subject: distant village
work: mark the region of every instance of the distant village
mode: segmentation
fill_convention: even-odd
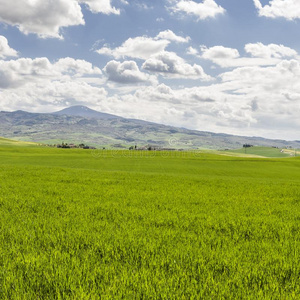
[[[154,145],[150,145],[138,147],[137,145],[133,146],[130,146],[129,149],[130,150],[149,151],[182,151],[185,149],[180,149],[170,148],[162,147]]]
[[[89,149],[96,149],[96,147],[86,145],[82,143],[78,145],[71,143],[70,144],[66,143],[63,143],[54,145],[56,148],[74,148]]]
[[[158,145],[152,145],[140,146],[134,145],[136,146],[131,146],[127,149],[129,150],[146,151],[183,151],[184,149],[169,148],[157,146]],[[79,144],[70,143],[66,143],[62,142],[61,144],[47,145],[49,146],[58,148],[77,149],[97,149],[97,148],[93,146],[89,146],[83,143]],[[119,146],[115,148],[121,148],[125,149],[125,147],[120,147],[120,145],[117,145]],[[101,149],[105,150],[107,148],[103,147]]]
[[[115,144],[110,146],[107,150],[117,149],[124,150],[128,149],[130,151],[183,151],[186,149],[180,149],[165,147],[163,147],[155,145],[150,145],[150,144],[143,146],[132,145],[129,147],[125,147],[124,145],[120,144]],[[47,146],[52,147],[68,149],[95,149],[106,150],[106,147],[95,148],[97,147],[87,145],[83,143],[78,144],[72,143],[67,143],[63,142],[59,144],[50,145],[49,143]],[[293,153],[289,151],[293,148],[291,146],[287,146],[280,151],[280,152],[289,154],[292,156],[296,156],[296,151],[295,153]],[[246,149],[254,147],[254,145],[245,143],[247,144],[243,144],[243,148],[245,149],[245,153],[246,153]],[[227,148],[219,151],[229,151],[231,150]],[[278,149],[280,148],[276,146],[272,146],[272,148],[276,148]],[[285,152],[288,151],[290,152]]]

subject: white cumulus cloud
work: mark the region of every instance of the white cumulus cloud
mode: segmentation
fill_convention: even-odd
[[[101,75],[102,73],[100,69],[96,67],[94,67],[91,63],[84,60],[75,59],[68,57],[64,58],[62,58],[57,61],[53,66],[54,69],[58,71],[62,74],[67,74],[71,76],[78,77],[80,77],[84,75]]]
[[[186,53],[189,55],[195,56],[199,56],[199,51],[196,49],[190,46],[190,47],[187,48]]]
[[[86,4],[93,13],[98,13],[111,14],[115,14],[119,15],[120,14],[120,10],[112,6],[111,1],[112,0],[79,0],[79,3],[83,3]]]
[[[169,30],[166,30],[159,33],[156,38],[159,39],[165,39],[171,41],[173,41],[179,43],[186,43],[190,41],[190,37],[183,37],[176,35],[173,31]]]
[[[250,43],[245,45],[245,52],[251,56],[247,56],[241,57],[239,52],[237,49],[224,47],[225,46],[216,46],[209,48],[202,46],[201,49],[202,53],[201,57],[205,59],[209,60],[218,65],[224,68],[232,67],[253,66],[262,66],[275,65],[280,62],[284,58],[295,57],[298,55],[295,50],[285,46],[281,45],[273,44],[265,45],[261,43]]]
[[[160,39],[158,40],[144,36],[139,36],[141,37],[130,38],[124,42],[121,46],[114,49],[108,47],[104,47],[96,51],[97,53],[112,56],[118,59],[120,58],[129,57],[141,59],[147,59],[152,55],[158,53],[162,51],[169,45],[170,41],[165,39]]]
[[[272,18],[282,17],[291,20],[299,19],[300,17],[300,4],[299,0],[273,0],[267,5],[263,6],[260,0],[253,0],[256,8],[257,8],[259,15],[262,16]]]
[[[107,98],[107,92],[104,88],[92,86],[85,82],[79,81],[69,80],[63,81],[56,80],[49,82],[45,86],[44,82],[31,82],[12,91],[8,89],[1,91],[0,89],[1,101],[1,107],[11,110],[17,110],[21,109],[29,111],[35,110],[36,111],[52,111],[57,110],[57,107],[62,107],[80,104],[85,104],[91,106],[98,105]]]
[[[33,33],[42,38],[58,38],[62,39],[61,29],[66,27],[85,24],[84,18],[80,4],[86,4],[89,9],[94,13],[115,14],[120,14],[119,10],[112,6],[110,0],[28,0],[16,0],[12,1],[6,0],[0,0],[0,22],[17,27],[19,30],[25,34]]]
[[[209,80],[212,78],[205,73],[202,67],[196,64],[191,65],[187,63],[184,59],[180,57],[174,52],[162,51],[162,52],[155,54],[145,61],[142,67],[146,70],[159,73],[167,77],[182,78],[200,79],[205,80]]]
[[[77,1],[71,0],[58,0],[54,1],[50,0],[17,0],[13,1],[5,0],[0,0],[0,21],[10,25],[17,26],[19,30],[26,34],[30,33],[34,33],[44,38],[47,37],[63,38],[60,34],[60,28],[75,25],[83,25],[84,23],[83,15],[80,6]]]
[[[46,57],[33,59],[29,58],[23,58],[8,61],[0,60],[0,88],[4,89],[15,88],[34,82],[49,82],[53,80],[70,80],[70,78],[76,79],[84,75],[88,75],[93,76],[101,74],[101,70],[92,66],[90,63],[82,60],[77,60],[70,58],[59,59],[56,63],[52,64]]]
[[[208,18],[214,18],[218,15],[223,14],[225,13],[225,9],[221,6],[217,4],[214,0],[203,0],[203,2],[202,3],[198,3],[194,1],[188,0],[181,0],[176,2],[175,6],[171,7],[171,9],[175,12],[182,12],[187,14],[196,16],[199,20],[204,20]]]
[[[85,60],[78,60],[68,57],[60,59],[52,64],[46,57],[32,59],[30,58],[21,58],[13,60],[0,60],[0,94],[1,104],[3,108],[32,110],[33,108],[38,110],[42,107],[48,107],[63,106],[81,103],[89,103],[96,104],[107,98],[107,92],[102,86],[102,74],[101,70]],[[92,84],[88,83],[91,78]]]
[[[131,83],[129,84],[147,81],[149,80],[149,75],[146,74],[140,71],[135,61],[126,61],[122,63],[114,60],[107,63],[103,70],[105,71],[107,75],[109,80],[112,81],[119,83],[124,83],[126,84]]]
[[[120,46],[115,48],[111,48],[107,45],[95,51],[98,53],[98,54],[112,56],[117,59],[128,57],[132,58],[143,59],[147,59],[151,56],[159,53],[163,51],[168,47],[171,42],[182,43],[187,43],[190,41],[190,37],[184,37],[176,35],[173,31],[169,30],[165,30],[158,33],[157,37],[140,36],[128,39],[124,42]]]
[[[223,59],[234,59],[240,56],[240,55],[237,49],[229,48],[221,46],[215,46],[210,48],[202,47],[202,57],[206,59],[214,60]]]
[[[254,43],[250,43],[245,45],[245,51],[250,54],[254,57],[267,58],[278,58],[289,57],[293,57],[297,55],[297,52],[293,49],[289,48],[282,45],[273,44],[265,45],[261,43],[257,43],[253,44]]]
[[[13,49],[10,47],[6,38],[6,37],[0,35],[0,58],[11,57],[17,57],[18,55],[17,51]]]

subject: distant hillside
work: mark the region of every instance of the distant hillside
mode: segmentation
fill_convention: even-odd
[[[300,141],[291,142],[280,140],[272,140],[256,137],[246,137],[192,130],[157,124],[140,120],[127,119],[113,115],[101,113],[82,106],[77,106],[68,108],[58,112],[45,114],[39,113],[30,113],[22,111],[8,112],[0,112],[0,136],[26,141],[40,142],[44,143],[53,144],[64,142],[71,143],[84,143],[92,146],[112,148],[128,148],[135,145],[139,146],[154,145],[160,147],[182,149],[197,149],[201,148],[212,149],[234,149],[241,148],[243,144],[247,143],[253,145],[275,147],[283,148],[287,147],[300,148]]]
[[[6,145],[12,145],[16,146],[14,145],[21,146],[30,146],[39,145],[36,143],[30,142],[26,142],[22,141],[14,140],[9,139],[0,137],[0,144],[1,146]]]
[[[60,111],[52,113],[58,115],[78,116],[89,118],[93,118],[105,120],[113,119],[117,119],[122,118],[117,116],[105,113],[102,113],[91,109],[85,106],[71,106],[73,107],[66,108]]]

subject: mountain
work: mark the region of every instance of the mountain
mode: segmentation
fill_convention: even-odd
[[[4,111],[0,112],[0,136],[17,140],[53,144],[64,142],[71,143],[82,143],[97,147],[116,148],[128,148],[135,145],[141,146],[154,145],[167,148],[188,149],[197,149],[201,148],[214,149],[230,149],[241,148],[244,143],[255,145],[264,146],[300,148],[300,141],[295,141],[273,140],[257,137],[247,137],[216,133],[201,131],[191,130],[158,124],[140,120],[128,119],[113,115],[103,113],[92,110],[84,106],[74,106],[55,113],[31,113],[23,111],[7,112]]]
[[[113,119],[122,118],[114,115],[109,114],[96,111],[89,108],[85,106],[71,106],[73,107],[66,108],[60,111],[54,112],[53,114],[59,115],[78,116],[89,118],[93,118],[105,120]]]

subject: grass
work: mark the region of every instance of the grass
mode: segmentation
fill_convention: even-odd
[[[285,157],[289,157],[290,155],[289,153],[283,152],[282,153],[281,149],[269,147],[262,147],[254,146],[256,147],[244,148],[235,150],[231,150],[228,152],[237,154],[254,155],[264,157],[276,158]]]
[[[290,156],[299,156],[300,154],[300,153],[299,149],[283,149],[283,152],[289,155]]]
[[[39,144],[31,142],[28,142],[13,140],[0,137],[0,146],[12,146],[10,145],[17,146],[38,146]]]
[[[300,292],[299,278],[300,274],[300,219],[299,158],[270,159],[221,156],[208,153],[116,151],[22,147],[1,143],[0,151],[0,299],[297,299]]]

